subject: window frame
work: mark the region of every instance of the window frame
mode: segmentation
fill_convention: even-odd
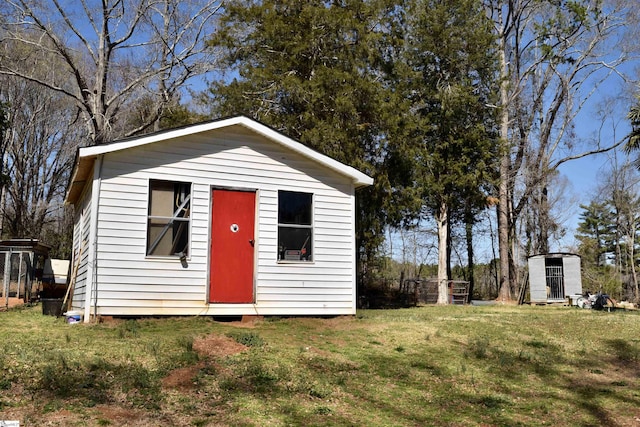
[[[287,190],[277,190],[277,202],[278,208],[276,212],[277,231],[276,258],[277,263],[282,264],[310,264],[315,262],[314,226],[315,216],[315,194],[311,192]],[[301,194],[309,197],[309,224],[295,223],[280,223],[280,217],[281,213],[280,208],[281,197],[283,193]],[[300,230],[310,230],[309,241],[303,248],[308,244],[309,252],[308,259],[286,259],[284,252],[285,249],[281,246],[281,228]],[[300,257],[304,256],[301,252]]]
[[[169,259],[184,258],[190,259],[192,241],[191,237],[193,196],[193,183],[186,181],[161,179],[149,178],[148,183],[147,206],[146,225],[145,248],[145,258],[152,258]],[[154,183],[163,183],[183,185],[189,190],[186,199],[179,205],[183,208],[188,207],[188,217],[181,217],[175,216],[176,209],[173,205],[174,212],[173,216],[151,215],[152,205],[152,192],[154,188]],[[172,254],[154,254],[150,251],[152,245],[158,245],[162,239],[162,236],[156,237],[153,243],[150,239],[150,229],[152,220],[156,220],[167,221],[165,228],[161,233],[164,234],[169,231],[171,225],[176,222],[186,224],[186,230],[182,231],[186,234],[186,252],[176,252]],[[174,199],[175,197],[175,188],[174,190]],[[173,238],[171,243],[174,244]]]

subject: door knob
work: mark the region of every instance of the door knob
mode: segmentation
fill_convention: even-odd
[[[254,239],[250,239],[249,242],[252,247],[253,247],[255,243]]]

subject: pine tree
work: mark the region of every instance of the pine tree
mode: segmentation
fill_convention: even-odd
[[[479,2],[472,0],[441,1],[411,1],[406,11],[407,26],[402,60],[396,62],[394,79],[397,83],[397,89],[404,97],[400,133],[393,137],[406,142],[398,156],[406,156],[413,167],[410,181],[414,183],[422,201],[424,212],[434,217],[438,226],[439,246],[439,303],[447,303],[449,229],[454,218],[463,218],[466,213],[486,207],[487,190],[495,176],[499,145],[497,135],[494,109],[489,107],[497,93],[496,70],[497,61],[495,40],[491,34],[491,23],[483,12]]]
[[[613,213],[607,203],[592,201],[587,205],[579,205],[583,211],[580,215],[580,221],[578,224],[576,237],[580,242],[581,251],[585,261],[598,266],[604,263],[603,255],[611,249],[614,233]]]
[[[629,120],[632,127],[632,130],[628,137],[627,145],[626,143],[625,150],[629,153],[636,152],[640,150],[640,95],[636,95],[637,103],[631,107],[627,116],[628,120]],[[640,169],[640,157],[637,157],[635,163],[636,168]]]

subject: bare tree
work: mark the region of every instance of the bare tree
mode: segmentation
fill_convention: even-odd
[[[391,256],[399,259],[401,263],[406,269],[405,273],[411,277],[420,277],[422,273],[421,268],[434,260],[437,249],[437,232],[433,230],[434,226],[427,222],[423,221],[413,226],[389,229],[389,238],[390,244],[393,240],[397,241],[397,246],[396,251],[400,252],[399,256],[392,252]]]
[[[548,185],[539,188],[532,193],[530,201],[522,212],[522,220],[519,226],[519,235],[524,236],[523,244],[526,255],[546,253],[550,251],[550,243],[554,241],[559,243],[566,235],[567,229],[562,225],[567,222],[573,214],[577,201],[576,197],[568,195],[569,180],[557,171],[552,171],[547,178]]]
[[[506,147],[501,158],[498,215],[500,263],[500,300],[507,301],[512,300],[517,274],[517,225],[523,211],[538,192],[539,212],[549,209],[543,196],[549,184],[549,178],[560,165],[568,161],[609,150],[621,142],[587,147],[578,140],[573,128],[576,117],[585,107],[598,87],[613,76],[624,77],[619,67],[631,59],[630,52],[634,47],[629,45],[637,22],[635,2],[588,0],[569,2],[521,0],[486,0],[485,4],[495,23],[494,30],[499,42],[501,68],[500,117],[500,133]],[[539,242],[538,247],[545,247],[547,243]],[[540,232],[539,237],[545,240],[545,234]]]
[[[6,107],[7,117],[12,126],[4,133],[1,143],[5,150],[3,158],[3,170],[6,177],[2,187],[2,203],[0,207],[2,215],[2,237],[33,238],[41,238],[45,229],[61,215],[64,192],[74,157],[76,144],[79,139],[78,130],[73,124],[75,109],[67,98],[36,83],[14,77],[4,76],[0,78],[0,100]]]
[[[612,161],[612,168],[609,175],[603,184],[601,192],[607,195],[615,223],[615,261],[616,271],[621,275],[624,271],[630,278],[634,299],[638,300],[640,292],[635,265],[637,261],[636,247],[638,243],[638,233],[640,233],[640,196],[638,196],[640,188],[640,176],[631,162],[627,161],[621,165],[617,165],[617,160],[615,157]]]
[[[50,89],[72,100],[84,123],[90,144],[99,144],[115,137],[128,136],[145,131],[158,123],[165,107],[174,100],[178,92],[191,78],[202,75],[214,69],[216,62],[211,50],[206,48],[205,41],[210,35],[216,14],[221,8],[221,0],[82,0],[75,2],[59,0],[5,0],[0,12],[4,19],[0,21],[0,74],[15,76]],[[137,99],[142,97],[153,101],[146,118],[134,128],[125,128],[128,107]],[[34,64],[53,57],[61,63],[61,69],[52,74],[42,74]]]

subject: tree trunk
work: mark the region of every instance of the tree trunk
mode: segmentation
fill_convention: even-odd
[[[468,214],[465,226],[466,236],[467,253],[468,263],[468,279],[469,283],[468,294],[468,302],[471,303],[475,283],[474,278],[474,266],[473,235],[473,224],[471,214]]]
[[[511,290],[510,275],[509,247],[510,245],[509,230],[511,225],[509,215],[509,185],[511,180],[510,173],[510,166],[511,154],[509,149],[509,114],[508,110],[509,98],[508,88],[509,82],[507,78],[509,73],[505,50],[506,50],[506,42],[505,37],[500,37],[500,62],[501,70],[500,101],[501,108],[500,113],[500,136],[505,146],[500,163],[499,202],[497,208],[499,253],[500,263],[499,276],[500,280],[499,287],[498,300],[505,302],[512,300]]]
[[[639,299],[639,286],[637,278],[636,270],[635,265],[635,238],[636,228],[634,225],[632,228],[633,233],[629,233],[630,240],[628,245],[629,249],[629,262],[631,269],[631,274],[634,287],[634,298],[637,303]]]
[[[437,304],[448,304],[449,300],[447,266],[447,238],[449,225],[448,218],[448,208],[445,202],[442,202],[436,219],[438,231],[438,297]]]
[[[541,193],[539,199],[539,205],[537,210],[538,214],[537,224],[533,224],[538,228],[538,233],[537,242],[534,242],[535,253],[541,254],[545,254],[549,252],[549,229],[553,226],[550,213],[550,207],[548,199],[548,192],[545,180],[544,178],[540,184],[541,188]],[[531,253],[526,255],[532,255]]]
[[[446,257],[446,278],[452,278],[453,276],[451,263],[452,257],[451,258],[452,250],[452,244],[451,227],[447,226],[446,239],[446,246],[447,250]],[[450,209],[448,209],[447,218],[451,217]]]

